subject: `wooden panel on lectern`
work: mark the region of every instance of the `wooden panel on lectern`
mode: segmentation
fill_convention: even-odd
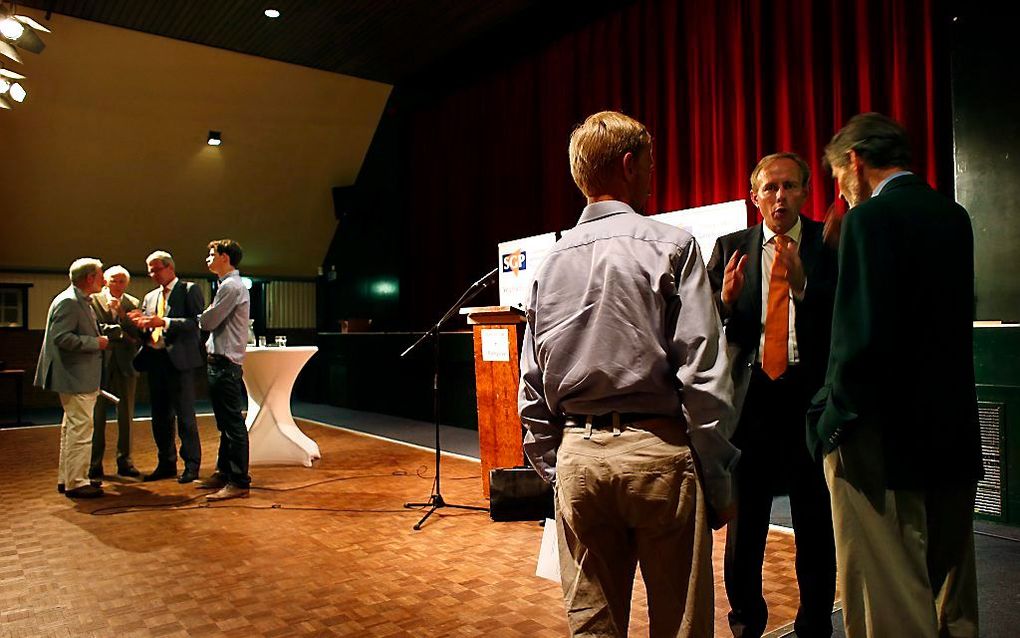
[[[519,334],[524,320],[519,311],[503,307],[463,308],[460,313],[468,315],[468,322],[473,325],[475,371],[482,486],[485,498],[489,496],[489,469],[501,467],[517,467],[523,463],[522,430],[517,408],[517,398],[519,382]],[[483,331],[499,331],[490,333],[489,338],[501,343],[505,338],[507,360],[495,360],[503,357],[485,356]]]

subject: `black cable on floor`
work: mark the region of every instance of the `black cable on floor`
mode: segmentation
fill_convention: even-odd
[[[105,516],[156,511],[235,508],[243,509],[264,510],[279,509],[303,511],[317,511],[343,513],[384,513],[415,512],[425,509],[425,507],[410,509],[364,509],[292,506],[277,503],[265,506],[259,505],[241,505],[234,502],[227,504],[215,504],[207,501],[200,504],[188,505],[200,499],[204,499],[207,494],[198,494],[192,497],[170,503],[148,504],[130,504],[106,506],[89,512],[92,516]],[[281,488],[252,486],[251,490],[271,492],[293,492],[330,483],[358,479],[401,477],[411,476],[406,470],[396,470],[388,474],[368,474],[334,477],[292,487]],[[428,478],[422,472],[426,466],[420,466],[415,475],[419,478]],[[462,480],[475,477],[454,477],[450,480]]]

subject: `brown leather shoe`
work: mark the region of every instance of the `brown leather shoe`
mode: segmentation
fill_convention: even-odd
[[[249,488],[242,488],[234,485],[228,484],[220,490],[212,494],[208,494],[206,497],[208,501],[219,501],[236,498],[247,498],[249,495]]]
[[[197,487],[200,489],[220,490],[228,485],[227,481],[221,473],[217,472],[200,482],[200,483]]]

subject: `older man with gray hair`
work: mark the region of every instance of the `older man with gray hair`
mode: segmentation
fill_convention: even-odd
[[[823,465],[831,496],[840,590],[843,597],[846,634],[849,638],[880,636],[934,636],[973,637],[978,635],[978,606],[972,521],[977,483],[983,474],[972,343],[974,286],[973,232],[968,212],[910,171],[910,144],[903,126],[882,114],[866,113],[853,116],[825,148],[825,159],[850,207],[843,223],[827,379],[809,415],[808,436]]]
[[[102,487],[90,483],[88,475],[91,446],[93,409],[99,392],[102,369],[101,351],[108,347],[109,339],[101,335],[89,296],[100,291],[105,282],[101,261],[91,258],[81,258],[72,263],[69,270],[70,286],[54,298],[48,310],[45,333],[34,380],[36,386],[59,393],[64,413],[61,424],[58,475],[58,491],[71,498],[95,498],[103,495]]]
[[[134,413],[136,388],[138,373],[133,366],[133,360],[141,343],[141,334],[127,314],[139,307],[139,300],[126,292],[130,279],[130,274],[123,266],[115,265],[105,270],[106,285],[102,291],[91,296],[91,303],[99,321],[102,333],[110,338],[110,346],[103,354],[102,388],[120,399],[116,406],[118,429],[116,462],[118,475],[128,477],[141,476],[131,460],[131,425]],[[103,458],[105,450],[107,414],[110,401],[101,394],[97,400],[95,408],[91,459],[89,478],[104,478]]]
[[[204,296],[200,287],[191,282],[182,281],[177,277],[173,257],[165,251],[155,251],[146,258],[148,273],[157,287],[145,295],[140,309],[129,313],[136,326],[143,331],[143,345],[135,359],[135,368],[148,372],[152,418],[152,430],[158,453],[157,467],[142,480],[153,481],[176,477],[180,483],[191,483],[197,479],[201,462],[201,446],[195,412],[194,372],[205,364],[197,318],[205,307]],[[177,451],[175,429],[180,438],[180,455],[185,464],[184,471],[177,477]]]

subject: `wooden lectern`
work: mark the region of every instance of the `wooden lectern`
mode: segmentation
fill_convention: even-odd
[[[475,371],[479,438],[483,495],[489,497],[489,471],[494,468],[519,466],[523,464],[522,427],[518,414],[519,360],[520,329],[525,320],[522,311],[510,306],[464,307],[459,312],[466,315],[468,324],[473,326]]]

